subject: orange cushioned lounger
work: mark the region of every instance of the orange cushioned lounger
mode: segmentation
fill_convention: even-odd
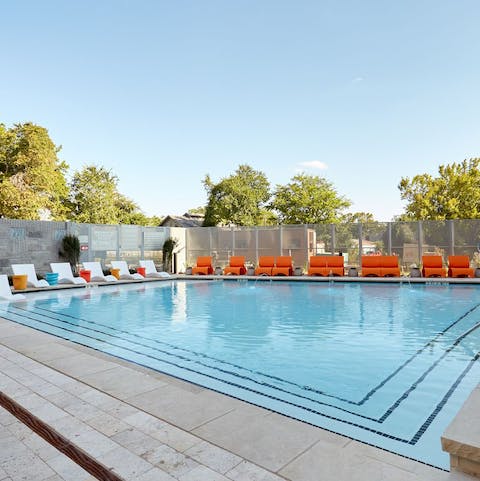
[[[381,272],[381,276],[386,277],[400,277],[399,261],[398,256],[392,256],[380,256]]]
[[[212,259],[211,256],[201,256],[197,258],[197,264],[196,266],[192,268],[192,274],[208,275],[213,273]]]
[[[446,277],[445,269],[443,266],[443,260],[441,255],[435,255],[431,256],[427,255],[422,257],[422,277]]]
[[[468,256],[458,255],[453,256],[448,256],[448,277],[466,277],[470,278],[474,277],[474,269],[470,267],[470,260]]]
[[[327,268],[327,256],[311,256],[309,260],[309,264],[308,275],[311,276],[323,276],[328,275]]]
[[[293,275],[293,271],[292,256],[278,256],[276,262],[276,266],[272,270],[272,275],[275,276],[279,275],[288,276]]]
[[[260,256],[259,259],[259,264],[257,268],[255,270],[255,275],[272,275],[272,270],[275,264],[275,260],[274,256]]]
[[[242,275],[246,274],[245,260],[245,256],[231,256],[229,262],[229,266],[224,269],[224,274]]]
[[[327,257],[327,267],[328,273],[327,275],[339,276],[343,276],[344,274],[344,257],[340,255],[336,256],[331,256]]]
[[[362,256],[361,267],[361,272],[363,277],[372,276],[382,276],[381,271],[380,256],[373,255],[371,256]]]

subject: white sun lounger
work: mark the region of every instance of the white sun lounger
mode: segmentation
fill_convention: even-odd
[[[7,275],[0,275],[0,300],[16,301],[20,301],[25,299],[25,296],[22,294],[12,294]]]
[[[72,271],[71,267],[69,263],[50,263],[51,268],[53,273],[58,273],[59,275],[58,284],[75,284],[79,285],[82,284],[86,284],[86,280],[80,277],[74,277]]]
[[[120,279],[139,280],[144,280],[145,278],[141,275],[137,273],[131,274],[130,275],[129,270],[126,261],[112,261],[111,264],[112,264],[112,268],[120,270],[119,275],[120,273]]]
[[[149,278],[162,278],[171,277],[169,273],[163,271],[159,272],[157,271],[153,260],[139,260],[139,264],[141,267],[145,267],[146,271],[146,277]]]
[[[117,278],[112,275],[104,275],[99,261],[95,262],[83,262],[84,269],[91,271],[91,281],[98,282],[116,282]]]
[[[34,264],[13,264],[11,265],[14,275],[27,275],[27,285],[30,287],[40,288],[50,286],[46,280],[38,280],[35,269]]]

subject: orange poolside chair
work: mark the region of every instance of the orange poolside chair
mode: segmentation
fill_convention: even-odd
[[[231,256],[229,262],[229,266],[227,266],[224,270],[224,275],[232,274],[235,275],[242,275],[246,274],[245,260],[245,256]]]
[[[453,256],[448,256],[448,277],[466,277],[470,278],[474,277],[474,269],[470,267],[470,260],[468,256],[464,255],[455,255]]]
[[[327,256],[311,256],[309,260],[309,264],[308,273],[309,276],[324,276],[328,275],[327,268]]]
[[[192,268],[192,274],[194,275],[198,274],[202,275],[206,275],[213,274],[214,270],[213,269],[211,256],[201,256],[197,258],[197,264],[196,266]]]
[[[392,255],[388,255],[384,256],[378,256],[382,259],[380,260],[381,266],[381,277],[399,277],[400,275],[399,260],[398,256]]]
[[[344,260],[343,256],[311,256],[309,262],[308,275],[313,276],[327,276],[331,275],[336,276],[344,276]]]
[[[392,255],[376,255],[374,256],[362,256],[362,277],[369,277],[376,276],[381,277],[399,277],[400,275],[399,261],[398,256]]]
[[[438,255],[423,255],[422,258],[422,277],[446,277],[445,269],[443,266],[443,261],[442,256]]]
[[[361,265],[361,273],[362,277],[381,277],[381,269],[380,260],[381,256],[372,255],[370,256],[362,256]]]
[[[289,276],[293,275],[293,265],[291,256],[279,256],[276,260],[276,264],[272,271],[272,276],[282,275],[285,276]]]
[[[274,268],[275,264],[275,260],[274,256],[260,256],[259,259],[258,266],[255,270],[255,275],[272,275],[272,269]]]

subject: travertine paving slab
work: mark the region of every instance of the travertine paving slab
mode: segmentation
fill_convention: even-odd
[[[140,373],[135,372],[134,370],[119,366],[108,370],[86,375],[79,376],[79,379],[92,386],[116,397],[121,399],[125,399],[140,393],[151,391],[163,385],[162,382]]]
[[[82,375],[86,375],[115,368],[118,366],[114,363],[99,359],[87,354],[80,354],[76,354],[54,359],[49,364],[50,366],[62,372],[71,376],[77,377]]]

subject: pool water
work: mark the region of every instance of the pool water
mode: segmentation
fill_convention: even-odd
[[[472,285],[407,285],[389,284],[227,281],[172,281],[65,292],[29,296],[27,303],[0,305],[0,316],[233,396],[309,423],[441,468],[448,468],[448,455],[441,451],[440,436],[480,378],[479,348],[480,344],[480,289]]]

